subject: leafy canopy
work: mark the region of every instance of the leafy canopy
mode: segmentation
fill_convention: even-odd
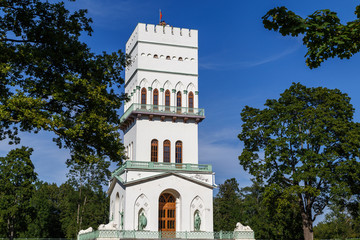
[[[284,36],[290,35],[293,36],[297,36],[301,35],[303,39],[303,43],[308,49],[306,56],[306,64],[311,69],[319,67],[321,63],[329,58],[337,57],[341,59],[348,59],[356,53],[360,52],[360,46],[359,42],[360,36],[360,5],[357,6],[355,11],[356,19],[345,24],[342,24],[336,13],[328,9],[316,11],[305,19],[284,7],[277,7],[268,11],[263,17],[263,21],[264,27],[270,30],[278,31]]]
[[[6,231],[6,235],[9,239],[13,239],[16,236],[17,232],[26,227],[26,219],[31,210],[30,200],[34,191],[34,182],[36,181],[37,175],[34,170],[34,166],[30,158],[31,154],[33,150],[30,148],[24,147],[12,150],[4,157],[0,157],[0,234],[4,234]]]
[[[241,113],[243,124],[239,139],[244,142],[244,149],[239,159],[242,166],[254,176],[258,181],[267,183],[265,190],[268,198],[280,192],[282,196],[277,196],[279,208],[288,206],[291,201],[295,201],[302,215],[303,227],[312,232],[312,223],[318,215],[322,213],[325,207],[333,198],[343,196],[351,191],[346,182],[342,180],[349,170],[360,166],[358,161],[360,142],[360,124],[353,122],[354,107],[350,104],[350,98],[336,89],[329,89],[320,87],[314,88],[308,88],[298,83],[293,83],[291,87],[283,92],[278,100],[272,99],[266,101],[264,110],[262,110],[246,106]],[[308,235],[304,231],[304,236]]]
[[[72,156],[72,161],[85,162],[97,161],[97,158],[87,157],[92,155],[101,157],[105,156],[116,162],[120,162],[123,155],[123,150],[118,129],[119,121],[118,111],[125,97],[119,90],[124,81],[120,75],[124,67],[126,60],[122,52],[94,54],[86,44],[78,39],[83,32],[91,35],[92,29],[90,25],[92,20],[86,17],[87,10],[71,12],[65,8],[63,2],[56,3],[44,2],[37,0],[7,0],[0,3],[0,140],[10,139],[10,144],[20,142],[19,131],[36,133],[41,130],[50,131],[56,134],[54,140],[59,147],[69,148]]]

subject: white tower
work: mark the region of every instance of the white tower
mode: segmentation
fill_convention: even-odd
[[[110,218],[119,230],[140,230],[154,232],[206,232],[213,232],[213,188],[215,187],[214,176],[210,165],[198,165],[198,123],[204,119],[204,109],[198,108],[198,31],[194,30],[175,28],[168,26],[157,26],[139,23],[130,37],[126,45],[126,52],[130,57],[132,63],[126,68],[125,77],[125,91],[131,99],[124,105],[124,114],[121,118],[121,128],[124,132],[124,142],[128,158],[113,174],[109,190],[111,204],[110,209]]]

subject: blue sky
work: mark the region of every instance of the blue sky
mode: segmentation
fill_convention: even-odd
[[[244,172],[238,161],[243,146],[237,137],[241,130],[240,111],[247,105],[261,108],[268,98],[278,98],[280,94],[294,82],[300,82],[307,86],[324,86],[330,88],[337,88],[346,93],[352,98],[352,103],[356,109],[355,118],[359,122],[360,99],[359,90],[359,76],[360,56],[356,55],[349,60],[332,59],[324,63],[319,69],[311,70],[306,67],[304,57],[306,50],[300,38],[284,37],[278,33],[264,29],[261,18],[268,10],[276,6],[285,6],[304,17],[319,9],[330,9],[337,12],[344,22],[355,19],[354,11],[358,1],[313,0],[291,1],[258,0],[246,1],[194,1],[184,0],[180,1],[166,0],[159,1],[145,0],[140,1],[130,0],[79,0],[74,3],[66,2],[67,6],[72,9],[85,8],[89,10],[89,16],[93,18],[93,36],[83,38],[95,52],[110,52],[125,48],[125,43],[138,22],[157,24],[161,8],[164,20],[172,26],[199,29],[199,87],[200,107],[205,108],[206,118],[199,126],[199,155],[200,163],[209,163],[213,165],[217,184],[223,183],[225,179],[236,177],[241,187],[250,185],[250,176]],[[22,145],[34,147],[32,159],[41,180],[60,184],[66,180],[66,168],[65,161],[68,156],[67,150],[59,150],[53,142],[51,133],[41,133],[37,135],[23,134]],[[0,155],[6,154],[9,149],[5,142],[0,142]]]

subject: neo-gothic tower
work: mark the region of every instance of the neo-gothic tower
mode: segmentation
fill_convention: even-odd
[[[198,84],[198,31],[194,30],[175,28],[168,26],[138,24],[128,41],[126,45],[126,53],[130,56],[131,65],[127,66],[125,74],[125,91],[130,99],[125,105],[120,127],[124,133],[124,143],[128,158],[113,174],[109,190],[111,204],[110,209],[110,218],[119,230],[175,231],[179,232],[190,231],[213,231],[213,188],[215,187],[214,176],[210,165],[198,165],[198,123],[204,119],[204,109],[198,108],[199,99]]]

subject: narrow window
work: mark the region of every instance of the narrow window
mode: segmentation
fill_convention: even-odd
[[[193,112],[194,102],[194,97],[193,92],[190,92],[188,96],[188,102],[189,112]]]
[[[169,140],[165,140],[163,144],[163,148],[164,154],[163,161],[166,162],[170,162],[170,142]]]
[[[158,59],[158,55],[156,54],[152,57]]]
[[[171,58],[172,57],[168,56],[167,55],[166,60],[171,60]]]
[[[180,56],[178,60],[180,61],[183,61],[183,58],[181,57]]]
[[[182,163],[182,143],[181,141],[177,141],[176,143],[176,147],[175,162],[178,163]]]
[[[157,89],[154,89],[153,94],[153,106],[156,111],[158,109],[158,105],[159,93]]]
[[[158,162],[158,140],[154,139],[151,142],[151,162]]]
[[[153,105],[158,105],[158,99],[159,93],[157,89],[154,89],[153,94]]]
[[[181,93],[179,90],[177,93],[177,107],[181,107]]]
[[[146,104],[146,89],[144,88],[142,88],[141,93],[141,104]]]
[[[165,107],[166,105],[165,110],[168,111],[170,110],[170,92],[171,91],[167,90],[165,92]]]
[[[181,97],[181,93],[179,90],[177,93],[177,111],[178,113],[181,112],[181,104],[182,98]]]

